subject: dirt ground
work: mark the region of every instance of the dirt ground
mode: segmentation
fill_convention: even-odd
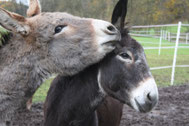
[[[160,88],[159,91],[159,102],[158,104],[152,112],[144,114],[140,113],[139,113],[125,105],[123,110],[123,114],[121,124],[120,126],[172,126],[189,126],[189,85],[183,85],[181,86],[174,86],[166,88]],[[33,104],[31,110],[20,110],[16,113],[20,115],[15,117],[18,117],[14,119],[13,125],[16,126],[42,126],[43,122],[43,110],[42,112],[43,107],[42,103],[37,103],[39,104]]]

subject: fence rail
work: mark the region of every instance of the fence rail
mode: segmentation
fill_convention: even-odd
[[[163,67],[159,66],[161,67],[154,67],[150,68],[150,70],[154,70],[167,69],[172,68],[174,66],[161,66]],[[175,67],[178,67],[182,68],[189,67],[189,65],[176,65]]]
[[[177,53],[178,48],[184,48],[189,49],[189,46],[179,46],[179,42],[180,44],[181,42],[189,45],[188,40],[189,42],[189,30],[188,33],[181,33],[181,28],[182,26],[187,27],[189,27],[189,24],[182,24],[180,21],[178,24],[174,24],[158,25],[139,26],[133,26],[131,31],[130,35],[135,36],[142,37],[146,37],[159,38],[159,43],[145,42],[142,43],[146,43],[157,44],[160,46],[158,47],[144,47],[145,50],[150,50],[155,49],[159,50],[159,56],[161,53],[161,49],[174,49],[174,55],[173,62],[171,66],[160,66],[151,68],[151,70],[169,69],[171,68],[172,69],[171,80],[171,85],[175,84],[174,83],[175,73],[175,68],[177,67],[186,68],[184,67],[189,67],[189,65],[176,65]],[[168,31],[163,30],[159,31],[154,31],[152,32],[148,30],[146,31],[143,30],[146,28],[158,28],[167,27],[171,27],[173,26],[177,27],[177,33],[172,33]],[[165,43],[162,43],[162,39],[172,42],[174,41],[175,42],[175,46],[162,47],[162,45],[165,45]],[[138,30],[134,30],[137,29],[142,29],[142,31]],[[166,46],[168,44],[167,42]],[[170,42],[169,44],[171,45]]]
[[[156,25],[140,26],[133,26],[130,34],[133,36],[142,37],[148,37],[157,38],[161,36],[162,36],[162,39],[167,40],[171,42],[176,42],[177,37],[177,33],[173,33],[162,28],[169,27],[173,27],[171,26],[178,27],[178,24],[166,24],[164,25]],[[180,33],[180,38],[178,39],[180,39],[179,43],[188,43],[189,45],[189,31],[188,29],[188,33]],[[158,28],[159,30],[160,31],[155,30],[157,31],[150,31],[149,28]],[[189,27],[189,24],[181,24],[183,28],[184,27]],[[142,29],[142,31],[138,30],[136,29]],[[144,29],[148,29],[146,30],[144,32]]]
[[[159,49],[159,47],[144,47],[145,50],[155,49]],[[174,49],[177,47],[173,46],[169,46],[171,47],[161,47],[161,49]],[[189,46],[178,46],[177,48],[188,48],[189,50]]]
[[[143,26],[132,26],[132,29],[139,28],[151,28],[164,27],[176,26],[177,28],[178,24],[166,24],[164,25],[151,25],[145,26],[147,25]],[[182,24],[182,26],[184,26],[189,27],[189,24]]]

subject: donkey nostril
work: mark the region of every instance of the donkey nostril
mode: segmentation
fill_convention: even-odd
[[[150,93],[148,93],[147,96],[148,100],[152,101],[152,99],[150,95]]]
[[[108,30],[112,32],[115,32],[116,30],[117,29],[113,26],[111,25],[107,27]]]

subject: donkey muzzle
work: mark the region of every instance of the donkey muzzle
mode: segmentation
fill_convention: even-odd
[[[157,103],[158,101],[158,91],[157,86],[153,77],[151,77],[145,80],[146,81],[141,82],[137,88],[132,91],[131,96],[131,106],[136,110],[140,112],[148,112],[152,110]]]
[[[97,20],[93,20],[92,23],[95,33],[95,37],[96,41],[99,46],[110,46],[112,45],[108,43],[114,43],[116,41],[120,41],[121,39],[121,35],[119,31],[115,26],[110,23],[105,21],[99,20],[95,19]]]

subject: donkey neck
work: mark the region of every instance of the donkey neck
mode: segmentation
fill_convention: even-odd
[[[0,52],[0,92],[6,89],[6,90],[10,92],[14,92],[19,90],[25,94],[23,95],[27,97],[25,98],[31,97],[31,96],[40,85],[45,77],[46,79],[50,73],[44,68],[41,67],[41,59],[44,57],[38,53],[38,50],[34,51],[34,50],[30,48],[30,45],[27,45],[26,42],[22,36],[17,35],[13,34],[13,35],[3,47],[1,47]]]
[[[91,66],[78,74],[74,75],[75,76],[68,77],[58,76],[52,84],[50,89],[48,93],[49,100],[50,102],[46,101],[49,103],[53,103],[52,104],[48,104],[47,109],[49,109],[52,111],[49,113],[47,113],[47,117],[45,122],[45,126],[49,126],[53,124],[57,126],[71,125],[76,126],[74,125],[81,126],[85,126],[86,122],[87,119],[88,121],[88,117],[94,116],[95,111],[98,105],[102,102],[105,97],[100,91],[97,78],[98,70],[99,65],[97,64],[92,66]],[[61,117],[62,120],[57,120],[58,117]]]

